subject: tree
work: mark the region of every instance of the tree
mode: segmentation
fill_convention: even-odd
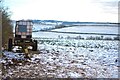
[[[2,3],[3,3],[3,0],[0,0],[0,6],[1,4],[0,8],[0,12],[2,12],[2,46],[5,47],[7,46],[9,38],[12,38],[13,36],[13,32],[12,28],[13,28],[11,23],[10,16],[10,12],[8,12],[8,8],[4,7]]]

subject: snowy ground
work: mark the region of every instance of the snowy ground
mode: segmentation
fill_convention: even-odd
[[[118,34],[118,27],[112,26],[99,26],[95,25],[97,26],[75,26],[64,28],[51,30],[54,31],[67,32],[75,32],[88,33],[105,33],[110,34],[112,31],[112,34]]]
[[[39,40],[39,45],[38,43],[39,48],[39,52],[40,53],[31,55],[31,59],[25,59],[23,53],[18,53],[6,52],[5,50],[3,58],[0,62],[3,63],[4,67],[3,73],[4,71],[4,77],[14,77],[18,78],[19,77],[25,78],[32,77],[30,78],[38,77],[38,78],[42,77],[46,77],[65,78],[108,78],[118,78],[118,41],[106,41],[100,40],[102,41],[96,40],[69,40],[59,39],[55,42],[54,40],[41,42],[41,40]]]

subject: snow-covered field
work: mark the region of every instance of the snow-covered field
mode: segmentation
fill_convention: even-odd
[[[47,28],[54,28],[55,26],[55,24],[48,25],[46,24],[47,25],[43,24],[34,24],[33,26],[33,30],[39,30]]]
[[[39,48],[46,49],[49,51],[53,51],[48,53],[50,54],[40,54],[39,57],[40,55],[42,60],[43,58],[43,62],[41,63],[45,62],[45,64],[49,66],[52,65],[56,66],[60,66],[62,68],[59,71],[62,71],[61,74],[57,75],[57,77],[82,77],[105,78],[117,78],[118,76],[118,68],[117,66],[118,64],[116,60],[118,59],[118,42],[116,41],[103,41],[85,40],[87,41],[83,40],[78,41],[76,40],[60,40],[60,43],[58,40],[57,44],[48,45],[45,42],[45,45],[41,45],[41,47]],[[50,64],[46,64],[47,61]],[[61,72],[57,72],[59,73]]]
[[[119,63],[118,56],[118,42],[120,41],[114,40],[96,40],[68,39],[64,38],[70,36],[71,37],[81,36],[84,37],[92,36],[96,36],[97,35],[71,34],[58,33],[48,32],[35,32],[34,34],[33,32],[33,37],[41,37],[37,39],[38,41],[38,52],[37,54],[31,53],[29,54],[30,58],[30,59],[25,58],[25,54],[23,53],[16,53],[4,51],[3,53],[3,57],[0,61],[3,65],[3,70],[1,70],[3,73],[3,77],[28,78],[36,78],[45,77],[64,78],[118,78],[118,67],[119,69],[118,61]],[[53,31],[76,32],[92,32],[97,33],[95,32],[102,33],[108,33],[118,34],[118,27],[108,27],[108,26],[103,28],[103,26],[84,26],[86,27],[80,26],[81,27],[76,26],[78,27],[73,27],[58,29],[53,30]],[[38,25],[36,25],[36,29],[37,29],[53,27],[55,26],[42,25],[42,27],[41,27]],[[107,35],[107,37],[113,37],[115,36]],[[58,38],[58,36],[62,36],[63,38]]]
[[[118,78],[118,41],[113,41],[95,40],[74,40],[56,39],[58,40],[47,41],[39,40],[39,45],[38,43],[39,48],[39,52],[40,53],[31,55],[31,60],[27,59],[24,58],[24,54],[22,53],[18,53],[4,52],[4,59],[0,61],[3,63],[4,63],[4,67],[5,71],[4,77],[8,77],[6,76],[13,77],[21,77],[25,78],[30,77],[46,77],[65,78],[107,78]],[[16,59],[17,56],[17,61]],[[7,60],[6,58],[7,56]]]
[[[118,34],[118,27],[116,26],[99,26],[95,25],[97,26],[76,26],[64,28],[58,29],[53,29],[52,31],[67,32],[72,32],[87,33],[94,33],[109,34]],[[71,37],[82,36],[80,37],[86,38],[92,36],[102,36],[100,35],[95,35],[91,34],[93,35],[89,34],[76,34],[62,33],[47,32],[36,32],[32,34],[34,38],[35,37],[48,38],[58,38],[58,36],[66,37],[70,36]],[[104,35],[104,37],[111,37],[112,38],[116,36],[112,35]],[[43,27],[42,27],[38,25],[35,27],[39,29],[37,30],[43,29]],[[45,25],[44,24],[44,28],[49,28],[50,26],[48,25],[49,26]],[[51,26],[51,27],[55,27],[56,26]]]
[[[73,26],[71,27],[70,27],[59,29],[52,30],[55,31],[68,32],[76,32],[89,33],[106,33],[110,34],[112,31],[112,34],[117,34],[118,32],[118,27],[112,26]]]

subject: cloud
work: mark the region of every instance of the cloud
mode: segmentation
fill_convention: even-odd
[[[99,4],[99,5],[103,10],[104,12],[114,14],[118,14],[118,2],[120,1],[116,0],[95,0],[97,1],[93,0],[95,3]]]
[[[117,7],[118,7],[118,2],[116,1],[113,1],[109,2],[103,2],[104,7],[105,6],[112,7],[113,8],[114,6],[114,8]]]
[[[95,0],[97,1],[93,0],[94,3],[97,3],[101,5],[101,6],[113,8],[117,8],[118,6],[118,2],[120,1],[116,0],[103,0],[105,1],[101,0]]]
[[[76,0],[33,0],[6,0],[9,1],[8,4],[8,6],[9,4],[12,12],[13,12],[12,19],[43,19],[52,19],[59,20],[76,21],[100,21],[105,22],[103,21],[112,22],[110,21],[115,22],[117,21],[116,17],[117,18],[116,14],[117,12],[116,6],[116,2],[107,0]]]

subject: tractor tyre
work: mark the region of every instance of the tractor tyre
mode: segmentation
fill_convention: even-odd
[[[34,42],[33,49],[31,50],[36,51],[37,51],[37,40],[34,40]]]
[[[8,51],[12,51],[12,45],[13,47],[12,43],[12,39],[9,39],[8,44]]]

